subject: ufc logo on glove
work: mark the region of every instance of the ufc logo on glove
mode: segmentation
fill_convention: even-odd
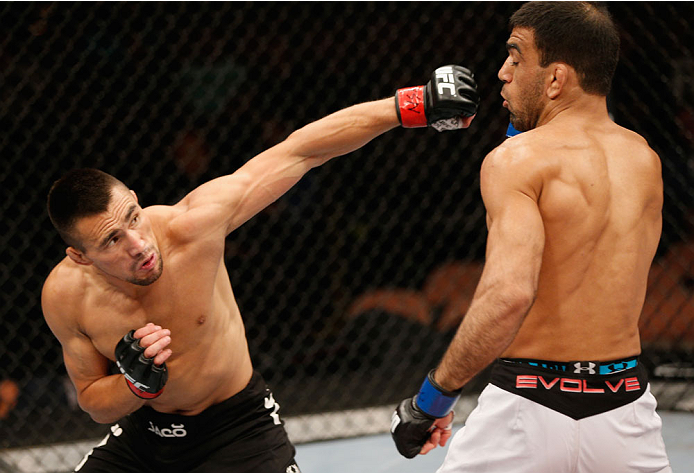
[[[444,95],[446,90],[448,90],[448,95],[457,96],[456,92],[455,83],[452,66],[447,66],[439,68],[435,72],[435,78],[437,82],[437,88],[439,95]]]

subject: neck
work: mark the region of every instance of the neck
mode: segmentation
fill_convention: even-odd
[[[150,286],[140,286],[115,277],[108,274],[93,265],[89,266],[89,272],[97,283],[107,292],[118,293],[131,299],[137,300],[142,298],[151,290]]]
[[[549,123],[554,120],[562,119],[566,117],[571,117],[571,119],[579,119],[591,122],[595,122],[609,118],[605,96],[595,95],[591,95],[582,92],[572,97],[560,99],[550,101],[543,111],[538,122],[538,127]]]

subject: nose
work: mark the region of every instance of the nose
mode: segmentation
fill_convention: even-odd
[[[131,256],[136,258],[142,255],[143,252],[146,247],[146,243],[142,236],[139,232],[133,230],[127,231],[128,247],[128,251]]]
[[[503,62],[501,67],[498,73],[498,77],[502,82],[507,83],[511,82],[513,74],[512,73],[512,68],[510,64],[510,57]]]

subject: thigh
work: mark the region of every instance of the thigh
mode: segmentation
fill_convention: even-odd
[[[74,472],[83,473],[149,473],[152,471],[148,467],[142,464],[142,459],[138,459],[127,441],[127,434],[125,434],[119,424],[116,424],[111,427],[111,431],[99,444],[86,454],[82,460],[75,468]]]
[[[549,472],[554,473],[569,472],[575,462],[575,421],[564,415],[526,399],[507,392],[493,385],[488,385],[480,396],[478,405],[467,419],[464,427],[457,432],[452,441],[443,464],[437,473],[512,473],[529,472],[536,473]]]
[[[642,396],[634,402],[608,412],[581,420],[581,443],[582,447],[578,472],[590,472],[604,467],[606,459],[621,472],[630,473],[653,472],[670,472],[670,468],[662,435],[662,422],[656,411],[656,401],[648,387]]]
[[[200,465],[189,472],[192,473],[301,473],[294,459],[295,449],[288,439],[280,443],[273,441],[265,435],[252,442],[252,451],[256,452],[245,456],[241,453],[245,446],[251,447],[247,441],[240,443],[232,444],[227,447],[219,449],[212,454]],[[258,446],[266,445],[267,449],[259,451]]]
[[[193,469],[185,471],[192,473],[298,473],[299,469],[294,461],[295,449],[288,437],[284,425],[277,412],[279,407],[275,402],[269,390],[268,397],[260,398],[254,407],[246,406],[243,423],[233,428],[226,428],[224,423],[220,424],[202,444],[190,452],[202,461]]]

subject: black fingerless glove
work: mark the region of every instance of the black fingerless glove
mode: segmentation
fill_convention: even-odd
[[[432,370],[423,383],[417,396],[403,400],[393,413],[391,427],[391,434],[399,452],[407,458],[413,458],[419,453],[431,434],[431,428],[435,420],[446,416],[453,408],[460,396],[461,390],[448,391],[438,385],[434,379],[434,370]]]
[[[116,364],[120,371],[124,376],[128,386],[135,395],[143,399],[152,399],[157,397],[161,394],[168,379],[168,374],[165,362],[159,366],[153,364],[153,358],[147,358],[144,354],[145,349],[139,343],[139,339],[134,337],[134,331],[133,329],[120,340],[115,349]]]
[[[464,127],[462,117],[474,116],[477,112],[479,100],[474,74],[469,70],[461,66],[456,65],[442,66],[435,70],[427,85],[398,89],[395,96],[397,113],[402,126],[408,128],[431,126],[439,131],[459,129]]]

